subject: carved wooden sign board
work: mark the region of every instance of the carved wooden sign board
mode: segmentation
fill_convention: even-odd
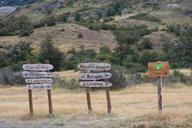
[[[53,80],[52,78],[56,76],[55,75],[53,72],[48,72],[48,71],[53,69],[53,65],[49,64],[24,64],[22,67],[24,71],[22,73],[22,77],[25,78],[25,81],[27,84],[28,89],[50,89],[52,88],[52,84]]]
[[[80,76],[80,86],[83,87],[111,87],[112,85],[112,84],[107,82],[106,80],[110,79],[112,75],[112,74],[108,72],[111,68],[111,65],[108,63],[82,63],[78,65],[78,67],[80,70],[81,71]],[[94,73],[90,73],[91,71],[96,72]]]
[[[153,78],[161,77],[165,77],[169,75],[170,74],[169,69],[169,62],[168,61],[162,62],[164,61],[159,61],[155,62],[149,62],[148,65],[148,73],[149,77],[155,77]]]

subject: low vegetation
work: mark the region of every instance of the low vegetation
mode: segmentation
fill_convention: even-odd
[[[153,16],[147,13],[141,13],[134,16],[131,16],[130,19],[142,20],[156,22],[161,22],[160,18]]]

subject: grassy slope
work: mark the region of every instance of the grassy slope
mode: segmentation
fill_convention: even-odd
[[[50,27],[46,27],[35,29],[34,33],[32,34],[28,37],[24,37],[14,36],[0,37],[0,43],[3,44],[3,43],[8,44],[12,44],[17,42],[20,40],[26,40],[30,42],[33,42],[33,45],[36,50],[38,50],[40,42],[42,42],[42,41],[46,35],[50,35],[53,39],[55,43],[55,44],[61,51],[65,52],[70,49],[73,48],[78,48],[82,45],[83,45],[87,48],[96,48],[97,51],[98,49],[98,48],[104,45],[105,45],[111,48],[112,49],[116,47],[116,44],[112,32],[108,31],[99,31],[101,32],[96,31],[92,31],[88,29],[85,27],[73,24],[57,24],[56,26]],[[84,35],[83,36],[82,38],[78,38],[78,34],[80,33]]]

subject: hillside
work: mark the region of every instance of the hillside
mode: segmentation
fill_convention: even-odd
[[[188,15],[184,14],[191,11],[192,4],[190,4],[190,0],[180,0],[172,2],[171,0],[167,1],[156,1],[156,2],[148,0],[144,2],[145,1],[136,2],[129,0],[124,7],[121,8],[122,12],[121,16],[115,16],[113,20],[105,23],[110,24],[125,25],[146,25],[150,28],[159,28],[159,31],[155,32],[156,36],[160,40],[162,34],[161,29],[165,28],[167,24],[177,23],[180,24],[192,24],[192,21],[190,13]],[[52,1],[53,0],[50,0],[39,3],[36,3],[21,7],[16,11],[14,15],[18,16],[25,15],[29,16],[34,23],[38,22],[47,17],[47,11],[51,10],[51,11],[56,17],[60,17],[64,15],[68,15],[68,23],[76,24],[74,20],[74,15],[78,12],[85,20],[91,17],[94,19],[97,18],[97,14],[105,15],[105,8],[109,6],[112,0],[106,0],[101,2],[99,1],[85,1],[79,0],[72,3],[65,1],[56,0]],[[51,28],[45,26],[45,27],[35,30],[34,34],[28,37],[24,38],[25,39],[30,41],[38,44],[42,40],[37,40],[38,36],[46,35],[42,33],[47,33],[51,35],[56,42],[56,44],[66,44],[66,49],[70,48],[68,44],[77,48],[79,47],[75,41],[77,36],[76,34],[71,34],[68,38],[61,32],[57,30],[63,28],[60,26],[65,26],[66,23],[61,23],[55,27]],[[84,43],[79,42],[79,44],[82,44],[91,48],[101,46],[102,42],[107,44],[111,44],[110,48],[114,48],[114,43],[111,42],[116,42],[112,34],[108,36],[104,34],[103,36],[107,37],[108,39],[103,38],[101,34],[96,36],[99,39],[95,39],[94,36],[96,32],[89,30],[91,32],[88,38],[86,34],[83,38]],[[152,16],[161,20],[160,22],[155,22],[145,19],[134,19],[129,17],[136,16],[142,12]],[[0,37],[0,43],[15,43],[19,40],[24,40],[21,38],[13,36],[8,38],[4,37]],[[82,27],[81,25],[75,25],[77,31],[73,33],[79,33],[80,28],[83,34],[88,32],[81,29]],[[155,46],[161,44],[157,39],[154,43],[153,39],[152,40]],[[65,28],[65,31],[74,31],[69,28]],[[57,31],[57,36],[54,35],[51,31]],[[148,35],[149,38],[153,38],[153,32],[152,35]],[[165,34],[168,36],[171,36],[170,32]],[[158,9],[154,9],[153,5],[154,6],[158,6]],[[37,35],[37,38],[30,38],[34,36],[33,35]],[[40,30],[39,35],[35,34],[39,30]],[[92,35],[94,40],[89,39]],[[101,19],[106,18],[102,16]],[[109,31],[104,33],[110,33]],[[98,44],[94,44],[95,41]]]
[[[13,13],[1,18],[0,27],[0,44],[3,52],[7,50],[8,47],[21,41],[31,42],[34,49],[33,51],[37,53],[39,52],[40,45],[47,35],[51,37],[55,46],[62,52],[66,53],[70,50],[76,49],[77,51],[82,48],[95,50],[98,54],[100,48],[105,46],[111,50],[112,52],[105,55],[95,55],[95,58],[88,58],[90,59],[106,58],[115,64],[127,67],[131,67],[135,66],[142,72],[148,61],[163,60],[168,60],[172,63],[171,67],[187,68],[191,66],[191,54],[189,49],[191,48],[191,43],[192,23],[192,7],[191,0],[110,0],[45,0],[42,1],[24,5],[17,8],[17,10]],[[72,62],[76,63],[82,61],[84,57],[79,57],[77,52],[76,54],[79,59]],[[184,54],[188,57],[183,58]],[[72,55],[68,53],[67,57]]]

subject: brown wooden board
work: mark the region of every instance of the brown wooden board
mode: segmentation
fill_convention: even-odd
[[[169,69],[169,62],[167,61],[158,61],[156,62],[149,62],[148,65],[148,76],[151,77],[157,78],[158,77],[165,77],[169,75],[170,74]]]

